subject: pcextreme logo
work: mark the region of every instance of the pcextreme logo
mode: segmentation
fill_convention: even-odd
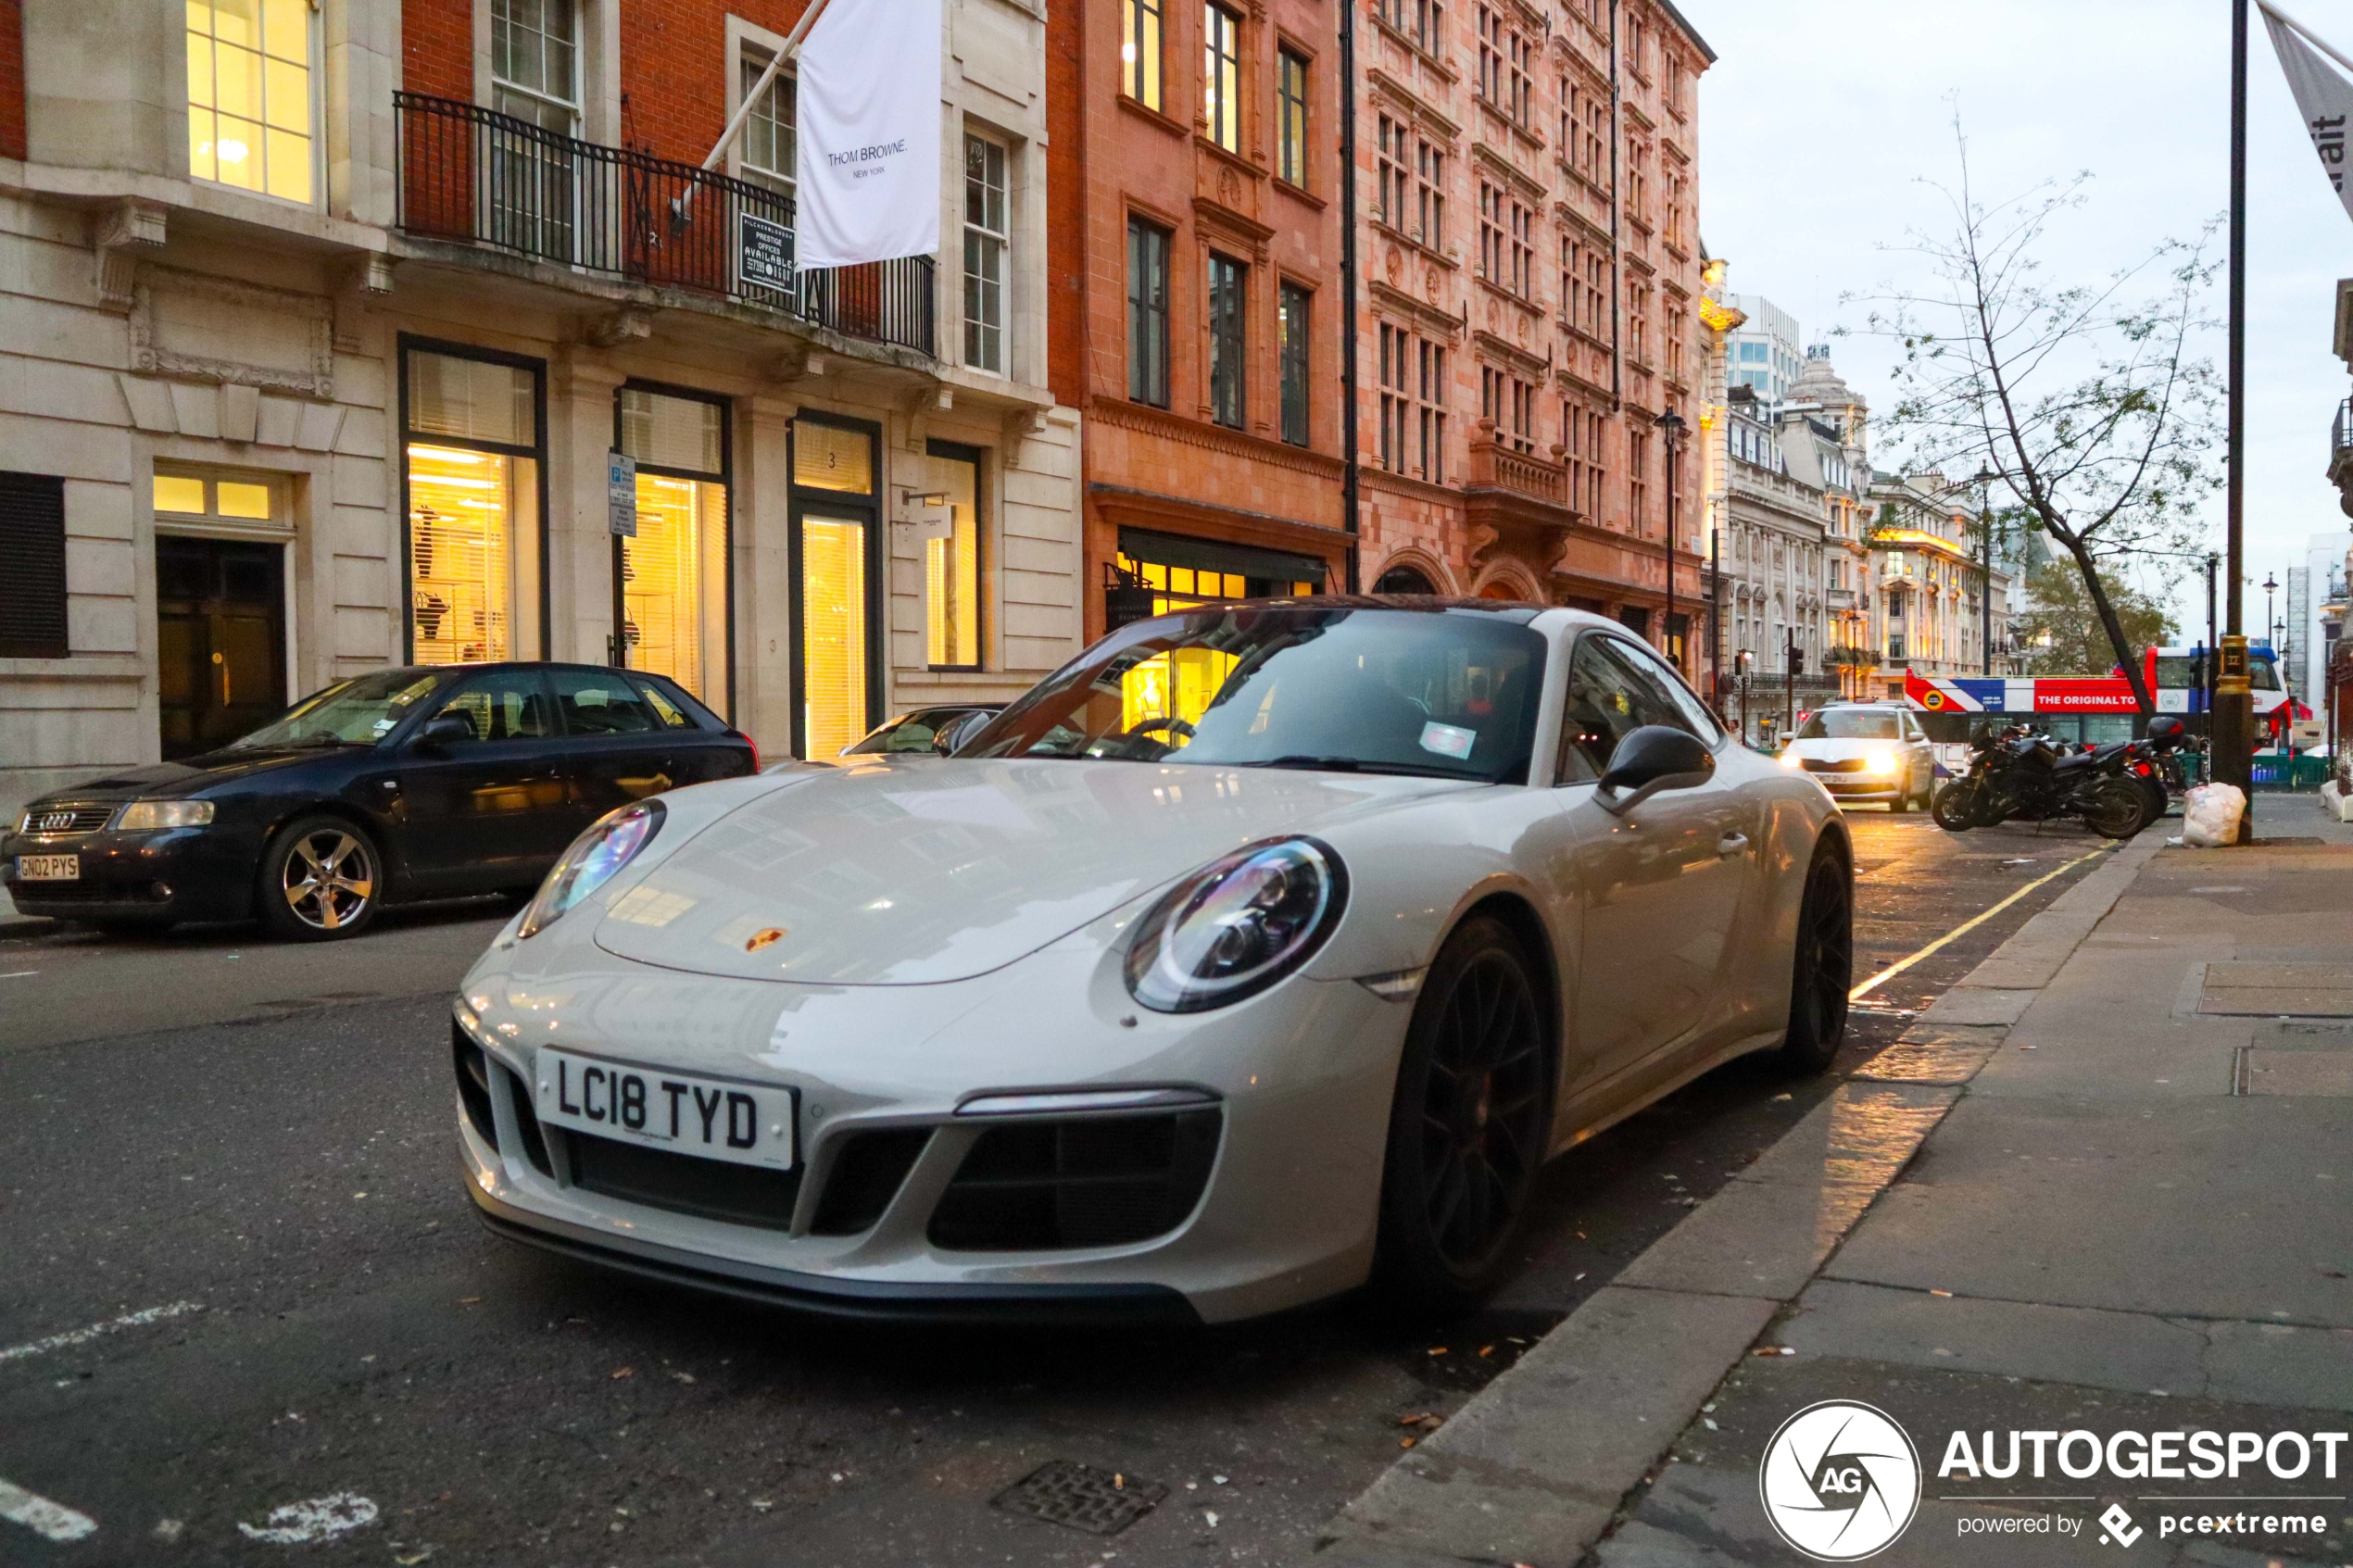
[[[1768,1518],[1782,1538],[1796,1550],[1819,1562],[1846,1562],[1869,1558],[1898,1539],[1913,1519],[1921,1496],[1923,1467],[1910,1437],[1895,1421],[1874,1407],[1855,1401],[1829,1400],[1806,1407],[1781,1424],[1767,1447],[1759,1472],[1760,1497]]]

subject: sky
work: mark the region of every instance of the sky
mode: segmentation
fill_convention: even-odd
[[[1886,249],[1949,210],[1922,179],[1950,183],[1959,173],[1952,124],[1957,106],[1969,137],[1972,181],[1982,196],[2015,195],[2045,179],[2089,171],[2088,207],[2055,224],[2042,250],[2050,282],[2098,282],[2169,237],[2188,238],[2228,207],[2230,0],[1968,0],[1962,6],[1875,0],[1678,0],[1681,11],[1719,56],[1700,87],[1700,229],[1710,254],[1729,259],[1728,290],[1763,295],[1798,318],[1807,342],[1830,341],[1838,371],[1877,410],[1893,406],[1894,345],[1863,333],[1869,306],[1842,297],[1931,284],[1918,261]],[[2353,387],[2331,347],[2335,280],[2353,275],[2353,224],[2320,167],[2258,12],[2250,44],[2246,629],[2259,636],[2267,571],[2284,582],[2316,533],[2353,545],[2326,470],[2333,414]],[[2286,12],[2353,56],[2353,0],[2288,0]],[[2186,632],[2203,631],[2203,583],[2183,584],[2174,601]],[[2221,547],[2224,506],[2218,488],[2208,508],[2213,547]],[[2221,369],[2227,345],[2218,329],[2202,349]],[[2218,278],[2211,313],[2219,322],[2225,303]]]

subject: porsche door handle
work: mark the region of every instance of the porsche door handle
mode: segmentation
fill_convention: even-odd
[[[1728,859],[1744,853],[1747,849],[1750,842],[1746,835],[1737,832],[1725,834],[1719,840],[1717,848],[1719,857]]]

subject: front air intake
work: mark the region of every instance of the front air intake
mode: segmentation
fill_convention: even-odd
[[[1220,1135],[1221,1111],[1214,1108],[1149,1115],[1029,1120],[989,1128],[974,1143],[933,1212],[927,1231],[932,1245],[947,1250],[1057,1250],[1128,1245],[1167,1234],[1191,1214],[1206,1186]]]

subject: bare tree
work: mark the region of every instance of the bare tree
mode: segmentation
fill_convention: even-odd
[[[2154,702],[2101,572],[2128,565],[2150,567],[2170,579],[2157,548],[2183,549],[2198,533],[2198,502],[2220,483],[2212,463],[2221,385],[2210,360],[2191,358],[2193,337],[2208,324],[2199,305],[2221,263],[2208,258],[2217,225],[2210,222],[2192,243],[2168,239],[2099,283],[2056,284],[2044,278],[2038,250],[2053,220],[2084,206],[2088,174],[2041,183],[2022,194],[1988,206],[1971,192],[1968,142],[1957,115],[1957,186],[1931,185],[1950,205],[1950,226],[1938,233],[1913,229],[1894,250],[1923,258],[1934,282],[1923,292],[1887,291],[1869,297],[1869,331],[1898,342],[1897,401],[1887,427],[1918,460],[1961,480],[1990,468],[2013,504],[2002,509],[2047,533],[2071,558],[2144,714]]]

